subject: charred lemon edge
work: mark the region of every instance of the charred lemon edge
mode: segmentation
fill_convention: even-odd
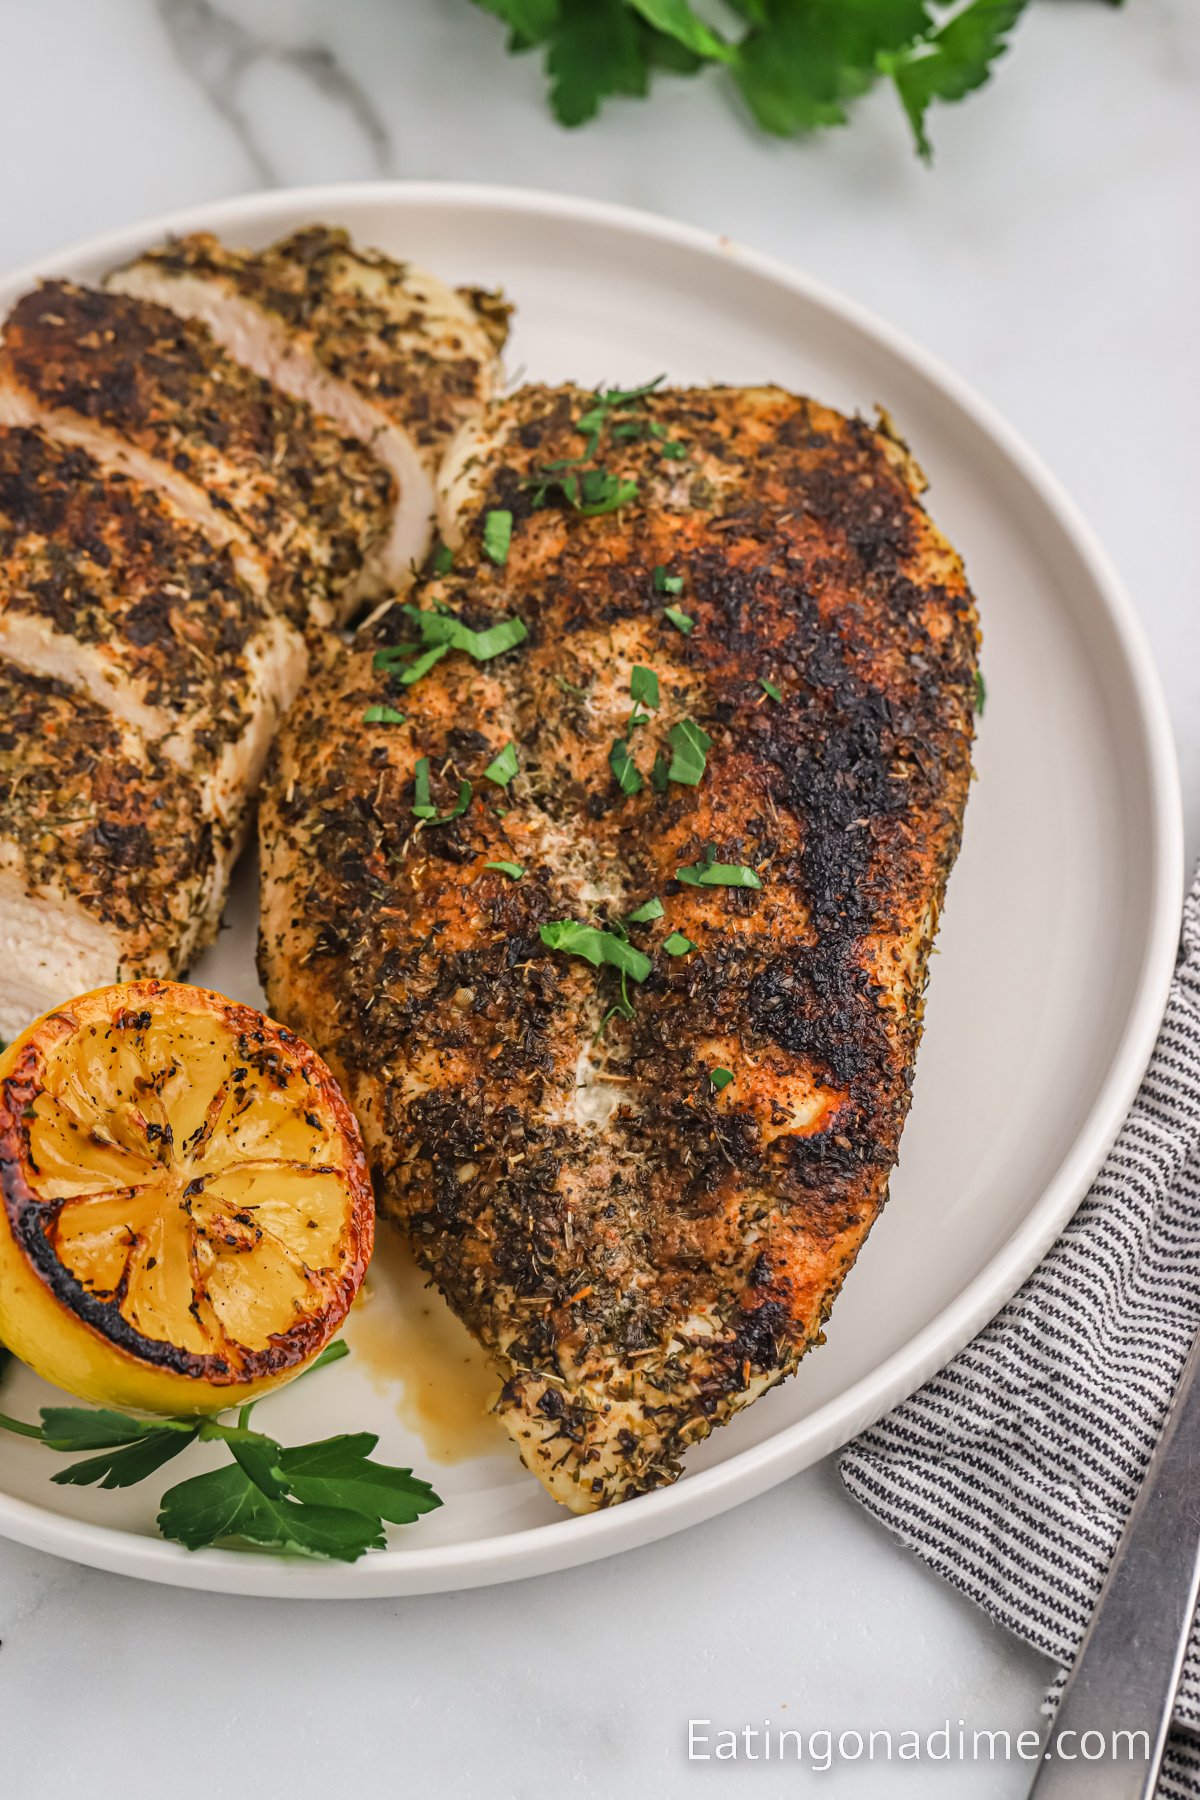
[[[284,1385],[305,1370],[336,1335],[360,1289],[373,1250],[375,1210],[371,1183],[358,1124],[331,1070],[305,1040],[267,1014],[210,989],[171,981],[146,980],[94,989],[42,1014],[0,1054],[0,1342],[49,1382],[91,1403],[152,1415],[222,1412]],[[356,1255],[339,1283],[339,1297],[302,1330],[280,1333],[271,1350],[251,1357],[267,1366],[248,1375],[202,1368],[209,1360],[164,1344],[153,1345],[162,1361],[149,1360],[127,1345],[139,1335],[125,1323],[126,1344],[80,1315],[71,1302],[74,1280],[64,1269],[62,1282],[50,1282],[24,1248],[16,1221],[32,1205],[42,1205],[27,1177],[29,1141],[22,1116],[47,1058],[42,1034],[58,1018],[73,1034],[87,1024],[146,1008],[212,1015],[232,1032],[249,1029],[272,1036],[310,1075],[343,1145],[339,1166],[350,1194],[348,1229]],[[169,1365],[174,1357],[202,1366],[189,1374]]]

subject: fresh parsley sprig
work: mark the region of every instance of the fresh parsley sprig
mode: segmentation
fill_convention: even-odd
[[[232,1464],[183,1480],[163,1494],[157,1521],[161,1535],[194,1550],[215,1545],[262,1548],[352,1562],[369,1550],[386,1547],[385,1522],[407,1525],[442,1504],[430,1484],[406,1470],[370,1460],[379,1440],[373,1432],[347,1434],[287,1448],[248,1424],[255,1402],[242,1406],[233,1425],[206,1415],[144,1420],[112,1410],[75,1407],[43,1407],[37,1426],[0,1414],[0,1428],[31,1438],[57,1452],[95,1452],[51,1475],[55,1484],[124,1489],[150,1476],[195,1442],[220,1442],[231,1452]],[[338,1340],[318,1357],[307,1374],[348,1354],[346,1343]]]
[[[956,101],[986,84],[1028,0],[842,0],[729,0],[730,11],[739,21],[738,35],[720,33],[701,18],[690,0],[474,0],[510,27],[510,52],[538,49],[544,54],[553,111],[562,124],[576,127],[591,119],[611,96],[645,97],[660,70],[686,76],[707,68],[722,70],[736,85],[757,124],[772,135],[791,136],[846,123],[849,104],[886,78],[894,85],[922,159],[931,159],[925,120],[931,103]]]

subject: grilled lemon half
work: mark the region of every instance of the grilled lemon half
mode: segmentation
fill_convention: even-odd
[[[337,1332],[361,1284],[373,1245],[373,1202],[361,1140],[354,1117],[327,1067],[307,1044],[260,1012],[198,987],[145,980],[94,991],[40,1018],[0,1058],[0,1339],[48,1381],[92,1403],[151,1413],[215,1412],[240,1404],[301,1373]]]

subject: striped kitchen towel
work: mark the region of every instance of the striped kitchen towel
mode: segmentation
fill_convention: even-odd
[[[936,1571],[1011,1631],[1064,1665],[1072,1661],[1151,1455],[1181,1368],[1200,1321],[1200,877],[1185,906],[1181,951],[1159,1040],[1137,1100],[1101,1173],[1060,1240],[1022,1289],[975,1341],[920,1391],[850,1445],[841,1460],[841,1475],[851,1495]],[[1200,1800],[1200,1724],[1200,1634],[1194,1629],[1175,1709],[1175,1727],[1158,1793],[1170,1800]]]

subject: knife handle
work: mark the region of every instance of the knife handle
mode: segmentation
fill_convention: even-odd
[[[1152,1800],[1200,1587],[1200,1336],[1198,1332],[1179,1379],[1168,1415],[1043,1746],[1041,1764],[1030,1790],[1030,1800]],[[1126,1761],[1113,1758],[1112,1732],[1144,1733],[1147,1753]],[[1103,1733],[1106,1747],[1104,1760],[1086,1760],[1079,1750],[1084,1733]]]

